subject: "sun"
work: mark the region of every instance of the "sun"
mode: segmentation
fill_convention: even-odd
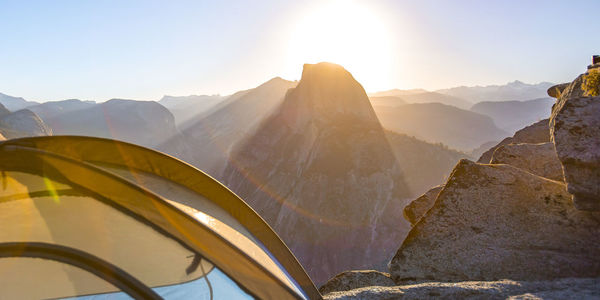
[[[390,47],[390,37],[382,21],[367,5],[353,1],[332,1],[318,7],[300,19],[295,25],[290,35],[287,63],[287,69],[295,68],[297,74],[298,66],[307,63],[315,63],[325,61],[340,64],[353,74],[356,79],[369,91],[380,90],[389,87],[392,62],[392,55]]]

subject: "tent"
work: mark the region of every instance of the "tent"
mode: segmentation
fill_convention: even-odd
[[[48,136],[8,140],[0,143],[0,298],[15,299],[48,298],[103,299],[139,298],[150,299],[242,299],[249,298],[272,299],[320,299],[320,294],[295,257],[263,219],[242,200],[211,177],[184,162],[156,151],[124,142],[100,138],[71,136]]]

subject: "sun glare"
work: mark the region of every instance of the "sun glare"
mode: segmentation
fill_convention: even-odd
[[[381,19],[364,4],[353,1],[333,1],[316,8],[297,22],[290,38],[287,63],[289,63],[288,70],[294,68],[297,75],[298,66],[304,63],[314,63],[324,61],[340,64],[352,73],[357,80],[369,91],[383,89],[389,87],[390,80],[392,56],[390,46],[390,37]]]

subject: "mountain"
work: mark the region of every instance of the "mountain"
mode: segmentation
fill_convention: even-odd
[[[517,80],[504,85],[498,85],[480,86],[468,87],[464,86],[446,89],[438,90],[436,92],[464,99],[473,103],[476,103],[486,101],[521,101],[547,97],[547,89],[553,85],[553,83],[545,82],[534,84],[527,84]]]
[[[15,111],[26,108],[33,105],[38,104],[37,102],[26,101],[26,100],[20,97],[15,97],[0,93],[0,102],[4,107],[10,111]]]
[[[248,202],[275,230],[287,244],[317,284],[339,272],[353,268],[383,268],[393,250],[398,246],[395,239],[403,236],[409,225],[399,217],[405,200],[410,193],[385,134],[361,85],[341,66],[328,63],[304,64],[301,80],[295,88],[288,91],[280,107],[262,123],[256,131],[236,147],[223,174],[223,183]]]
[[[369,94],[369,97],[376,97],[397,96],[402,96],[416,94],[426,93],[429,91],[422,89],[410,89],[406,90],[396,89],[391,89],[393,90],[382,91]]]
[[[10,113],[7,109],[0,105],[0,133],[2,137],[7,139],[24,137],[37,136],[52,135],[52,130],[33,112],[27,109],[23,109]]]
[[[419,195],[425,192],[432,186],[444,183],[453,168],[460,159],[469,158],[468,154],[449,149],[445,146],[441,144],[431,144],[406,135],[386,130],[386,136],[402,171],[407,185],[412,195]]]
[[[547,118],[555,101],[553,98],[546,97],[542,98],[524,101],[508,101],[496,102],[486,101],[477,103],[471,107],[471,111],[490,116],[498,127],[512,134],[517,130],[527,125],[538,121]]]
[[[152,147],[178,134],[175,124],[173,115],[163,106],[153,101],[141,101],[117,99],[113,99],[102,103],[91,105],[90,107],[71,111],[56,115],[51,118],[55,135],[81,135],[111,138],[145,146]],[[76,105],[89,105],[80,103]]]
[[[97,104],[92,101],[83,101],[76,99],[70,99],[68,100],[56,101],[52,101],[39,104],[31,106],[28,109],[34,112],[47,123],[52,127],[54,127],[53,122],[54,118],[62,114],[79,110],[92,107]]]
[[[226,97],[218,95],[203,95],[199,96],[195,95],[189,96],[165,96],[158,102],[171,111],[175,118],[176,125],[182,129],[181,125],[185,123],[196,116],[205,112],[225,99]]]
[[[252,134],[259,124],[280,105],[288,89],[295,87],[296,83],[276,77],[253,89],[239,92],[229,97],[212,108],[213,112],[207,115],[198,116],[188,121],[189,125],[182,130],[183,138],[175,137],[162,143],[158,148],[162,151],[177,157],[197,167],[218,179],[227,161],[232,147],[243,138]]]
[[[396,90],[391,90],[382,92],[374,93],[370,95],[371,98],[390,97],[396,97],[407,103],[440,103],[458,107],[464,109],[469,109],[473,103],[460,98],[436,92],[430,92],[422,89],[402,90],[394,89]],[[385,105],[385,103],[390,103],[389,99],[388,101],[378,101],[384,103],[373,103],[373,105]]]
[[[401,98],[397,96],[379,96],[377,97],[369,97],[370,103],[374,106],[388,106],[392,107],[399,106],[406,104],[406,102]]]
[[[508,133],[496,127],[492,119],[487,116],[452,106],[436,103],[426,103],[422,104],[408,104],[396,107],[374,106],[375,111],[382,124],[386,129],[414,136],[422,140],[435,143],[442,143],[452,148],[466,151],[478,147],[482,144],[491,140],[500,140],[508,135]]]

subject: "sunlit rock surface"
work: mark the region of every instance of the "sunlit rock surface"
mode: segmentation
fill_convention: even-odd
[[[457,281],[476,280],[499,280],[505,278],[516,280],[544,280],[571,277],[595,277],[600,275],[600,214],[581,211],[575,208],[563,184],[540,177],[509,165],[483,165],[461,159],[433,205],[412,229],[391,262],[390,274],[397,283],[413,280]]]
[[[553,109],[550,121],[551,136],[564,171],[564,177],[569,193],[573,195],[573,200],[576,207],[583,210],[600,211],[600,97],[591,97],[581,88],[585,74],[578,77],[562,91]]]
[[[341,273],[329,280],[322,286],[319,288],[319,292],[323,295],[333,292],[350,290],[370,286],[394,286],[395,284],[388,273],[371,270],[360,270],[358,271],[350,271]]]
[[[425,213],[428,210],[432,207],[439,193],[443,189],[443,184],[438,186],[434,187],[419,197],[408,204],[404,209],[404,217],[413,225],[417,223],[417,222]]]
[[[566,278],[550,281],[518,281],[510,280],[488,281],[470,281],[453,283],[435,282],[429,282],[387,287],[375,286],[359,288],[347,291],[335,292],[324,295],[324,299],[331,300],[386,299],[514,299],[598,299],[600,295],[600,278]]]
[[[556,153],[553,143],[549,142],[548,143],[532,144],[510,144],[501,146],[494,151],[490,164],[508,164],[525,170],[537,175],[554,180],[563,181],[563,176],[562,167]]]
[[[548,125],[549,119],[544,119],[526,127],[518,131],[511,137],[506,138],[496,145],[483,153],[477,162],[482,163],[490,163],[493,154],[496,149],[501,146],[506,145],[513,143],[543,143],[550,142],[550,131]]]
[[[263,123],[254,134],[232,152],[231,161],[224,171],[224,183],[249,203],[273,227],[295,254],[318,286],[334,275],[350,269],[383,269],[404,237],[409,225],[402,217],[402,209],[410,193],[391,149],[363,88],[348,72],[338,65],[321,63],[304,66],[302,78],[296,87],[288,92],[280,108]]]

